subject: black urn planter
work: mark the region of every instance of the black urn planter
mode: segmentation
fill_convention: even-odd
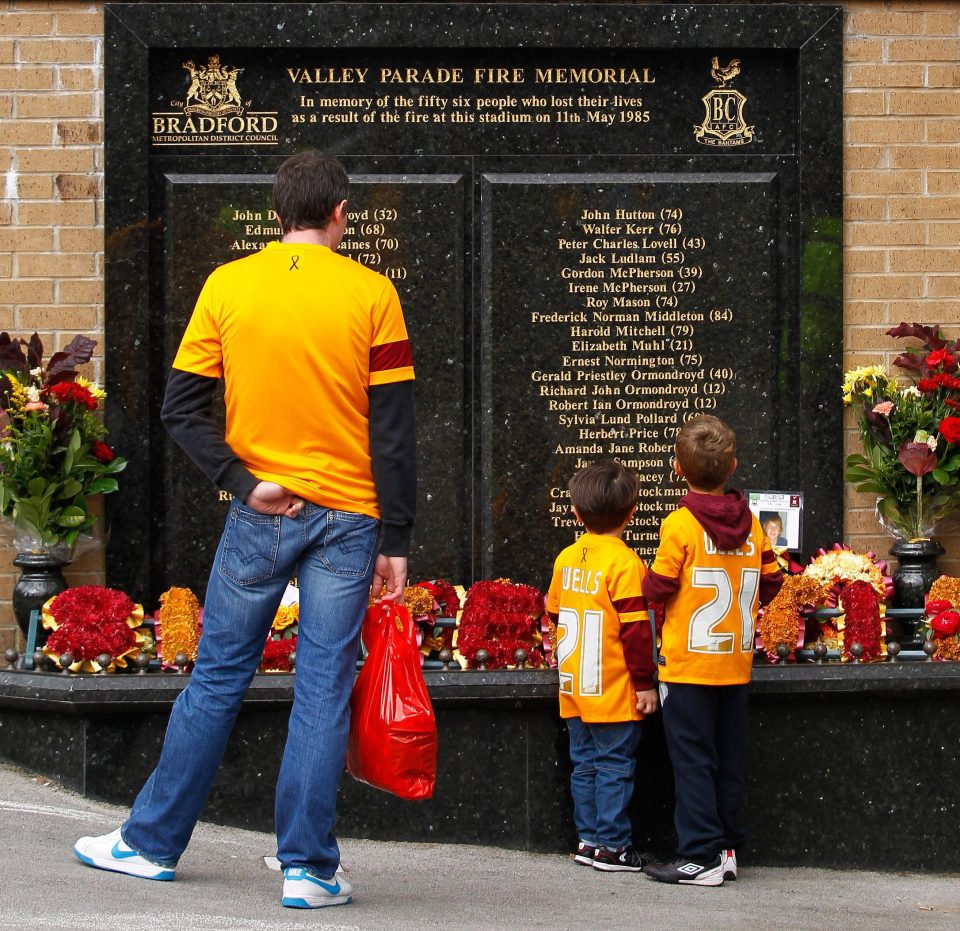
[[[921,540],[913,541],[897,540],[889,551],[897,560],[897,568],[892,574],[894,590],[892,607],[897,608],[924,608],[925,596],[934,582],[941,574],[937,564],[937,558],[945,553],[943,546],[937,540]],[[907,642],[915,639],[916,622],[899,622],[889,621],[888,626],[889,638]],[[890,626],[902,628],[892,630]]]
[[[14,587],[12,600],[15,617],[18,625],[26,639],[28,632],[31,612],[42,607],[47,600],[67,589],[68,585],[62,573],[62,568],[69,564],[69,560],[47,553],[20,553],[13,562],[22,572]],[[41,647],[47,639],[48,631],[40,625],[37,630],[36,647]]]

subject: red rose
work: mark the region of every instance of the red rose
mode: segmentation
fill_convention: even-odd
[[[92,442],[91,453],[93,457],[103,464],[109,464],[115,457],[115,455],[108,445],[98,440]]]
[[[935,599],[928,602],[926,606],[926,612],[928,616],[933,616],[952,609],[952,603],[947,599]]]
[[[939,431],[942,437],[949,443],[960,443],[960,417],[950,416],[943,419],[939,425]]]
[[[937,383],[931,378],[921,378],[916,385],[917,389],[922,392],[933,392],[938,388]]]
[[[930,626],[934,633],[939,638],[943,638],[951,636],[960,628],[960,614],[956,611],[950,610],[941,613],[931,620]]]

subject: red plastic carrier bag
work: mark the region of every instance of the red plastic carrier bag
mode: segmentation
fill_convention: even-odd
[[[380,602],[369,607],[363,625],[362,637],[368,653],[351,695],[351,723],[347,753],[347,769],[356,779],[405,799],[423,799],[432,797],[436,774],[437,734],[435,717],[420,667],[414,624],[405,606]]]

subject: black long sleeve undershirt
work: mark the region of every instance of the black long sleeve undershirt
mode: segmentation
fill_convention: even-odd
[[[382,531],[380,553],[390,556],[408,556],[416,511],[416,458],[414,381],[404,381],[371,386],[369,390],[370,408],[369,421],[372,470],[381,512]]]
[[[225,439],[213,416],[213,401],[219,380],[172,368],[168,379],[161,414],[161,420],[168,433],[212,482],[243,502],[259,480],[245,468]]]
[[[408,554],[416,508],[416,461],[414,411],[414,382],[407,381],[370,387],[370,445],[373,475],[381,512],[382,530],[380,550],[384,555],[403,556]],[[245,467],[225,440],[214,419],[212,408],[218,380],[173,368],[168,379],[160,418],[169,434],[209,479],[243,502],[259,480]]]

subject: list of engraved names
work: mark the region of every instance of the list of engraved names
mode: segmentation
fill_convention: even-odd
[[[656,493],[641,497],[638,514],[625,533],[626,540],[644,552],[653,552],[662,513],[684,490],[670,466],[676,432],[689,416],[716,410],[718,401],[737,377],[731,367],[708,367],[701,350],[705,322],[715,326],[733,322],[734,308],[704,306],[697,293],[712,269],[702,258],[710,243],[686,218],[683,206],[667,200],[638,209],[584,209],[572,234],[556,236],[555,245],[559,255],[555,308],[530,310],[530,321],[533,326],[557,328],[564,336],[562,353],[531,371],[530,376],[560,439],[552,453],[571,460],[575,469],[599,458],[615,458],[638,472],[643,488]],[[576,527],[565,486],[551,487],[550,519],[554,527]]]

